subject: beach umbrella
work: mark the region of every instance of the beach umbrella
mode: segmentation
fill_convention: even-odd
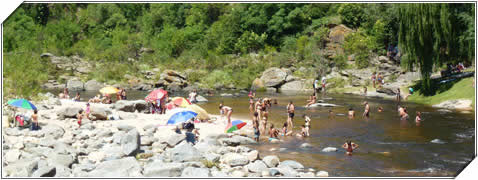
[[[25,99],[14,99],[7,102],[7,103],[12,106],[21,108],[25,109],[36,110],[37,108],[32,103]]]
[[[189,102],[190,101],[182,97],[175,97],[171,99],[171,102],[175,104],[176,106],[181,107],[186,107],[192,104]]]
[[[231,122],[232,123],[228,125],[229,129],[228,127],[226,131],[228,133],[234,132],[232,131],[238,130],[245,126],[247,123],[240,120],[235,120]]]
[[[179,112],[187,111],[191,111],[190,109],[182,108],[174,108],[174,109],[166,111],[166,119],[168,119],[174,115],[175,114]]]
[[[197,118],[200,120],[208,120],[210,119],[209,115],[206,110],[205,110],[199,106],[195,104],[192,104],[188,106],[187,109],[189,109],[197,113],[198,114]]]
[[[197,113],[196,113],[192,111],[180,111],[182,112],[178,112],[172,115],[167,122],[167,124],[176,124],[180,123],[185,122],[188,120],[197,116]]]
[[[170,110],[178,108],[174,103],[170,102],[171,103],[167,103],[165,106],[165,109],[166,107],[169,111]]]
[[[115,94],[120,90],[116,88],[111,86],[106,86],[108,87],[105,87],[99,90],[101,92],[99,93],[106,94]]]
[[[169,93],[166,90],[162,89],[156,89],[149,93],[149,94],[145,99],[145,101],[150,102],[154,101],[159,100],[166,96]]]

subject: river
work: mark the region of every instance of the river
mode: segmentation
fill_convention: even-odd
[[[299,131],[304,121],[301,115],[305,113],[311,116],[311,136],[304,139],[299,139],[295,137],[286,137],[282,143],[276,144],[271,144],[265,141],[265,136],[260,144],[252,146],[260,151],[262,156],[272,154],[278,155],[281,160],[291,159],[299,162],[308,168],[328,171],[330,176],[344,176],[348,177],[365,176],[456,176],[472,159],[474,155],[475,122],[474,117],[474,110],[467,114],[453,111],[444,111],[427,106],[410,103],[401,103],[407,107],[411,119],[407,121],[399,121],[396,101],[354,95],[338,94],[329,94],[317,97],[328,103],[336,104],[341,106],[332,108],[322,107],[305,109],[304,106],[308,98],[306,94],[275,94],[258,93],[256,97],[269,97],[277,99],[278,105],[273,105],[269,113],[269,122],[280,128],[287,118],[285,109],[288,102],[292,100],[296,106],[296,115],[294,119],[294,131]],[[219,113],[218,105],[221,101],[234,109],[231,119],[249,119],[249,115],[247,94],[239,97],[224,97],[216,96],[204,96],[210,101],[199,105],[214,115]],[[346,156],[344,151],[341,147],[348,139],[361,146],[350,156]],[[360,117],[364,106],[360,104],[365,100],[369,102],[371,109],[370,119],[366,120]],[[128,99],[143,99],[149,92],[128,91]],[[353,120],[344,115],[351,106],[356,112],[357,117]],[[414,121],[416,111],[421,111],[423,122],[418,126]],[[86,99],[94,96],[98,92],[82,92],[82,98]],[[321,152],[326,147],[336,147],[338,152]],[[310,143],[313,148],[300,148],[303,143]],[[328,109],[337,114],[333,117],[329,117]],[[376,111],[379,106],[383,107],[384,111],[380,113]],[[171,96],[185,96],[184,92]]]

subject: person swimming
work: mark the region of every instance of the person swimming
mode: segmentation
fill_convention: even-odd
[[[381,106],[379,107],[378,108],[378,112],[383,112],[383,108]]]
[[[363,101],[365,102],[363,104],[365,105],[364,114],[363,112],[363,117],[367,117],[367,119],[370,115],[369,116],[370,112],[370,107],[367,101]]]
[[[349,119],[353,119],[355,116],[355,112],[351,106],[348,111],[348,115]]]
[[[360,146],[350,141],[346,141],[346,143],[342,146],[345,150],[346,148],[346,154],[348,155],[352,155],[353,150],[357,149]]]
[[[329,109],[328,112],[328,117],[329,119],[333,119],[335,117],[335,113],[331,110],[333,109]]]

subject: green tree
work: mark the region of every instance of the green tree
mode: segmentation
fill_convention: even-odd
[[[452,13],[450,13],[450,8],[448,4],[437,4],[422,3],[418,4],[401,4],[399,11],[399,22],[400,26],[399,33],[399,43],[401,48],[408,56],[408,62],[414,65],[418,65],[422,78],[422,86],[424,94],[429,95],[433,93],[430,81],[430,77],[432,73],[434,65],[446,61],[445,57],[449,54],[451,48],[449,45],[453,43],[454,39],[452,32],[452,25],[451,23]]]
[[[364,19],[364,12],[362,6],[362,4],[358,4],[344,3],[345,4],[341,4],[338,10],[338,13],[341,17],[343,23],[349,27],[356,28],[358,28],[361,24]]]

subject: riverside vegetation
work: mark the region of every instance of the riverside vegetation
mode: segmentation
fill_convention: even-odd
[[[23,4],[4,22],[4,91],[7,96],[33,97],[41,89],[41,85],[49,81],[64,83],[74,76],[82,81],[93,80],[108,84],[129,84],[133,81],[145,83],[153,86],[163,73],[151,73],[172,69],[187,74],[188,84],[203,88],[232,87],[236,89],[248,89],[264,70],[273,67],[287,67],[295,78],[308,80],[306,84],[316,78],[338,72],[367,69],[384,71],[380,63],[370,63],[375,59],[385,55],[388,45],[399,45],[402,56],[400,61],[390,63],[399,69],[385,78],[392,80],[407,71],[417,71],[421,74],[422,88],[419,92],[427,96],[433,95],[429,77],[447,63],[463,62],[472,65],[474,57],[474,4],[277,4],[45,4]],[[48,51],[44,57],[58,56],[60,61],[64,59],[86,63],[73,64],[74,68],[61,68],[50,58],[40,57]],[[354,85],[354,77],[346,81],[335,79],[337,88]],[[370,85],[365,81],[358,86]],[[181,88],[187,86],[182,82]]]

